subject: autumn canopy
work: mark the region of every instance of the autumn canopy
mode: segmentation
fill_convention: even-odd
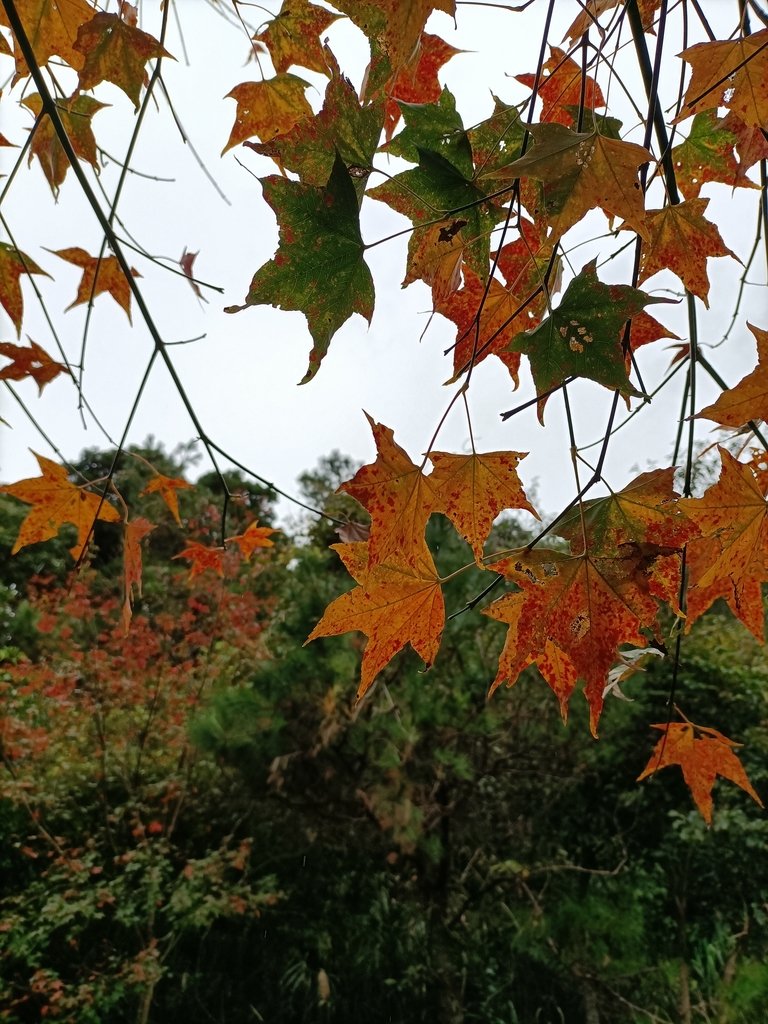
[[[211,0],[211,17],[226,15],[245,33],[252,63],[232,68],[233,86],[218,108],[232,126],[221,159],[272,167],[253,189],[274,211],[279,234],[274,258],[255,268],[246,295],[227,280],[224,307],[242,322],[263,305],[300,312],[306,318],[308,358],[302,384],[311,389],[339,329],[352,317],[361,336],[383,300],[360,215],[380,203],[399,216],[407,239],[402,286],[418,282],[434,315],[457,329],[444,364],[445,404],[440,422],[425,423],[423,450],[409,456],[377,409],[366,409],[375,456],[340,488],[361,506],[357,521],[339,524],[338,554],[354,585],[326,609],[308,640],[356,631],[365,637],[358,697],[362,698],[396,654],[409,645],[429,667],[438,655],[446,614],[483,612],[509,629],[491,691],[533,666],[553,691],[565,720],[573,691],[583,687],[595,736],[609,692],[609,673],[628,651],[650,648],[678,659],[692,625],[720,599],[758,640],[765,640],[762,585],[768,581],[768,454],[761,423],[768,415],[768,315],[749,323],[738,299],[712,288],[713,260],[730,262],[749,284],[766,284],[768,117],[768,29],[735,1],[727,35],[717,39],[705,15],[708,5],[657,0],[586,0],[561,39],[550,28],[556,4],[546,2],[544,38],[531,41],[529,66],[508,68],[511,99],[493,95],[481,123],[465,124],[457,98],[440,80],[461,51],[444,37],[473,18],[473,7],[448,0],[284,1],[270,18],[251,4]],[[144,116],[164,91],[163,67],[179,57],[168,38],[173,2],[138,9],[124,0],[95,5],[88,0],[0,0],[0,55],[11,80],[0,105],[22,104],[30,130],[0,141],[17,158],[0,194],[0,302],[6,314],[0,378],[34,420],[34,403],[67,384],[79,409],[88,410],[83,380],[90,313],[112,300],[152,344],[145,377],[164,367],[215,471],[242,456],[221,450],[186,392],[174,349],[159,330],[144,289],[148,276],[170,270],[134,244],[120,217],[120,198]],[[161,495],[168,515],[181,525],[179,498],[187,482],[157,473],[131,507],[112,482],[124,442],[117,441],[111,472],[98,479],[78,478],[48,456],[38,455],[40,476],[6,483],[1,490],[29,507],[13,550],[50,540],[64,524],[74,524],[73,568],[84,564],[97,521],[121,523],[124,537],[123,630],[130,630],[131,608],[141,593],[141,544],[154,528],[141,506],[147,495]],[[662,733],[640,777],[678,765],[703,816],[712,820],[712,783],[722,775],[760,802],[737,757],[737,744],[708,723],[694,724],[670,704],[668,721],[647,724]],[[83,199],[102,242],[52,248],[44,236],[17,241],[19,177],[41,172],[63,207],[69,188]],[[514,436],[518,414],[536,418],[542,439],[554,429],[572,461],[571,500],[561,509],[537,509]],[[683,405],[666,428],[671,462],[650,471],[627,451],[622,476],[606,472],[607,453],[621,448],[623,419],[653,416],[652,397],[677,386]],[[476,448],[471,413],[477,367],[490,357],[509,388],[527,388],[530,396],[500,413],[509,424],[510,450]],[[488,585],[466,609],[449,608],[426,528],[434,515],[446,516],[467,546],[467,567],[486,571]],[[255,520],[233,536],[227,526],[227,490],[223,475],[220,544],[207,545],[191,534],[181,554],[193,575],[225,572],[227,548],[245,561],[275,533]],[[39,302],[65,266],[81,275],[66,309],[88,313],[82,345],[66,344],[67,318],[57,310],[47,337],[26,337],[26,303]],[[116,186],[102,187],[98,116],[108,103],[125,105],[127,156]],[[727,341],[741,369],[726,388],[698,328],[702,310],[731,303]],[[725,243],[718,218],[734,194],[752,196],[757,233],[738,252]],[[370,59],[363,81],[351,82],[332,46],[332,29],[343,21],[368,42]],[[586,450],[573,397],[584,380],[606,426],[599,444]],[[529,541],[516,549],[499,549],[492,531],[498,515],[528,513]],[[441,432],[448,414],[465,416],[466,447],[446,452]],[[191,251],[170,269],[188,278],[190,303],[204,296]],[[528,5],[499,5],[512,31],[525,33]],[[709,404],[697,398],[697,381],[712,378],[724,391]],[[617,71],[620,50],[634,53],[634,79],[625,83]],[[662,339],[673,345],[671,361],[643,362]],[[700,487],[696,461],[705,439],[710,478]],[[306,72],[323,77],[324,91],[309,90]],[[661,90],[673,65],[671,92]],[[415,347],[424,323],[412,327]]]

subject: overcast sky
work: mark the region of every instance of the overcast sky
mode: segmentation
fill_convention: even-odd
[[[125,226],[148,252],[177,261],[184,247],[198,252],[197,276],[224,289],[199,304],[186,281],[129,252],[162,337],[176,343],[205,334],[204,340],[172,348],[172,357],[206,432],[233,456],[286,491],[296,493],[295,477],[334,448],[367,462],[375,455],[363,409],[395,430],[395,437],[415,459],[425,450],[453,391],[442,384],[451,374],[451,358],[442,354],[455,338],[455,327],[438,315],[420,342],[430,308],[429,291],[419,283],[403,290],[405,240],[374,247],[368,253],[378,299],[371,327],[354,315],[336,336],[315,380],[301,387],[311,343],[304,316],[262,306],[229,316],[222,307],[243,301],[254,271],[272,256],[278,239],[275,221],[252,174],[276,173],[273,163],[239,147],[220,157],[234,118],[235,102],[224,97],[238,83],[259,78],[242,32],[214,12],[206,0],[177,2],[183,37],[173,23],[167,45],[178,61],[165,64],[164,77],[181,121],[217,188],[212,185],[178,134],[160,92],[142,130],[132,167],[152,178],[130,175],[118,212]],[[454,92],[466,126],[490,116],[493,94],[515,103],[529,94],[512,76],[535,70],[546,3],[539,2],[521,15],[473,5],[460,6],[456,27],[445,15],[434,14],[427,27],[465,51],[447,65],[440,78]],[[96,254],[101,239],[98,227],[70,174],[56,204],[37,164],[19,174],[2,206],[16,243],[56,279],[39,281],[62,343],[72,361],[78,361],[86,307],[62,312],[75,296],[80,271],[45,250],[78,245]],[[469,400],[477,449],[531,451],[519,469],[542,511],[554,514],[575,492],[560,398],[550,399],[543,430],[532,408],[502,424],[499,414],[534,395],[527,369],[515,394],[505,369],[492,357],[475,369]],[[113,440],[120,436],[152,347],[137,309],[133,327],[108,295],[97,298],[89,329],[84,386],[86,396]],[[668,463],[684,380],[682,375],[614,440],[606,467],[612,487],[621,488],[637,470]],[[14,386],[41,426],[71,459],[85,446],[106,446],[108,441],[88,416],[83,430],[73,384],[60,377],[39,398],[32,381]],[[138,443],[151,433],[170,449],[196,433],[159,362],[152,374],[128,440]],[[11,426],[0,426],[0,479],[9,481],[38,474],[30,447],[49,457],[52,451],[9,394],[0,388],[0,413]],[[746,260],[754,236],[758,192],[707,184],[702,195],[713,197],[708,216],[718,221],[725,243]],[[728,344],[708,355],[729,383],[734,383],[756,364],[754,339],[742,325],[746,319],[767,327],[765,288],[748,286],[738,323]],[[742,269],[733,259],[710,260],[711,311],[698,302],[701,341],[718,342],[730,319]],[[93,120],[97,139],[114,158],[124,154],[133,120],[132,106],[121,90],[100,86],[97,97],[113,105]],[[601,438],[612,394],[588,381],[571,386],[580,445]],[[576,273],[591,257],[606,258],[617,244],[612,237],[592,238],[605,230],[605,220],[596,212],[568,236],[571,266]],[[368,54],[362,36],[345,22],[329,28],[327,37],[345,72],[359,86]],[[362,233],[368,243],[407,225],[380,203],[364,203]],[[27,281],[24,332],[54,355],[56,343]],[[467,451],[469,431],[459,402],[438,437],[438,450]],[[660,342],[643,350],[638,358],[647,388],[659,381],[671,356]],[[9,114],[6,97],[22,92],[4,93],[2,133],[20,144],[32,119],[25,110]],[[734,28],[736,1],[704,3],[719,38]],[[579,5],[558,1],[550,41],[559,44]],[[649,309],[686,339],[685,304]],[[610,87],[609,111],[632,125],[637,121],[615,80]],[[628,281],[629,262],[618,258],[599,272],[605,281]],[[147,32],[159,32],[159,4],[143,0],[142,15]],[[627,83],[641,106],[642,87],[631,73],[631,46],[622,52]],[[307,94],[316,110],[321,105],[324,78],[295,69],[316,87]],[[665,71],[673,96],[681,69],[670,46]],[[663,274],[650,281],[649,290],[680,289],[676,278]],[[699,408],[718,393],[701,375]],[[1,310],[2,340],[15,340],[13,326]],[[115,165],[101,172],[106,191],[115,188]],[[749,280],[765,285],[765,269],[758,261]],[[671,15],[667,36],[674,38],[679,28],[680,10]],[[9,172],[15,151],[2,150],[0,167]],[[712,424],[701,422],[700,437],[713,437]],[[2,56],[0,68],[10,75],[13,62]]]

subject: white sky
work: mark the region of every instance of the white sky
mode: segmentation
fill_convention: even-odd
[[[374,247],[367,256],[376,283],[377,305],[371,328],[354,315],[336,336],[315,380],[299,388],[312,344],[303,315],[261,306],[228,316],[222,307],[243,302],[253,272],[272,256],[278,239],[275,221],[252,174],[277,173],[273,163],[239,147],[220,157],[234,118],[235,102],[223,97],[237,84],[260,77],[247,55],[246,37],[213,11],[206,0],[177,0],[189,65],[174,24],[166,46],[179,60],[165,63],[164,77],[180,118],[202,160],[231,204],[223,202],[179,137],[160,92],[143,128],[132,166],[147,175],[174,178],[172,184],[130,175],[118,213],[147,251],[176,261],[184,248],[200,252],[195,269],[200,278],[223,287],[224,295],[208,291],[209,304],[200,306],[186,281],[129,252],[161,334],[170,342],[206,335],[204,340],[171,349],[173,359],[204,428],[217,444],[281,489],[295,494],[295,478],[335,447],[364,462],[375,456],[363,409],[395,430],[396,439],[416,460],[426,448],[454,389],[442,386],[451,373],[451,358],[442,354],[455,338],[455,327],[438,315],[420,343],[431,300],[421,283],[403,290],[405,240]],[[440,75],[454,93],[467,127],[491,114],[493,93],[513,103],[528,97],[513,75],[535,70],[546,3],[541,0],[521,15],[470,4],[459,8],[458,25],[436,13],[427,27],[464,50]],[[36,162],[19,174],[2,206],[16,243],[56,279],[37,278],[69,359],[78,361],[86,307],[62,313],[76,294],[80,271],[44,250],[75,246],[98,252],[100,232],[70,173],[56,204]],[[533,453],[519,467],[525,485],[535,485],[538,508],[553,515],[575,494],[561,397],[550,398],[543,430],[533,407],[503,424],[498,414],[534,396],[527,369],[515,394],[502,364],[492,357],[475,369],[469,399],[477,450],[509,449]],[[88,340],[84,393],[114,440],[120,435],[153,346],[134,306],[134,328],[109,296],[96,299]],[[679,413],[683,373],[612,441],[606,475],[615,490],[650,464],[667,464]],[[49,385],[40,400],[32,381],[13,386],[68,459],[87,446],[108,446],[97,425],[82,427],[73,384],[62,377]],[[151,433],[170,449],[196,433],[159,362],[143,397],[128,442],[139,442]],[[0,387],[0,414],[13,428],[0,426],[0,478],[5,482],[38,474],[29,447],[50,456],[51,450],[6,391]],[[702,189],[727,245],[746,260],[754,237],[758,190],[731,190],[715,183]],[[731,385],[755,366],[755,344],[743,322],[768,326],[765,288],[750,286],[730,342],[708,356]],[[732,314],[742,268],[732,258],[709,261],[711,311],[698,302],[700,340],[706,344],[719,342]],[[101,86],[96,97],[113,105],[93,120],[97,141],[116,158],[125,152],[133,122],[132,104],[119,89]],[[612,393],[588,381],[570,386],[580,445],[601,438]],[[345,21],[326,33],[344,71],[359,86],[368,54],[361,35]],[[589,240],[606,223],[596,212],[567,237],[575,272],[594,256],[605,259],[616,245],[612,237]],[[405,220],[370,200],[363,205],[362,235],[368,243],[405,227]],[[55,344],[29,283],[24,281],[24,332],[55,356]],[[467,451],[469,431],[459,402],[438,437],[437,450]],[[661,342],[643,349],[638,360],[648,389],[658,383],[671,357]],[[719,38],[733,30],[737,8],[736,0],[705,0],[703,5]],[[2,133],[19,144],[32,120],[26,111],[9,112],[7,96],[22,95],[20,87],[4,96]],[[557,46],[579,7],[570,0],[559,0],[549,41]],[[685,303],[648,309],[686,339]],[[609,94],[609,111],[632,125],[636,121],[614,81]],[[629,262],[617,259],[599,272],[604,281],[628,282]],[[159,32],[159,3],[143,0],[142,17],[146,31]],[[681,69],[671,44],[664,76],[674,98]],[[307,94],[313,106],[320,109],[324,79],[299,68],[295,72],[320,86]],[[701,372],[698,408],[713,400],[718,391]],[[680,288],[673,275],[659,275],[645,288]],[[16,341],[13,325],[0,309],[1,340]],[[626,70],[628,87],[644,108],[638,75]],[[679,38],[680,9],[669,18],[668,39]],[[117,170],[111,165],[100,176],[108,192],[114,188]],[[758,259],[748,280],[764,286],[765,269]],[[16,151],[1,150],[0,169],[8,174]],[[627,70],[635,64],[629,43],[622,52]],[[711,423],[701,421],[699,437],[714,437]],[[0,56],[0,73],[11,74],[12,61]]]

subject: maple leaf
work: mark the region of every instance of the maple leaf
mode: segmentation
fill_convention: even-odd
[[[304,184],[324,186],[328,181],[338,154],[350,172],[359,199],[363,193],[380,137],[383,120],[383,103],[379,101],[371,103],[360,103],[354,88],[346,77],[342,75],[331,51],[326,48],[326,63],[331,76],[325,92],[323,107],[318,115],[301,119],[288,131],[265,143],[244,143],[250,148],[273,159],[281,169],[295,172]]]
[[[190,541],[185,549],[172,557],[176,559],[184,559],[190,561],[189,579],[191,580],[207,571],[211,571],[223,577],[224,573],[224,566],[223,562],[225,551],[224,547],[210,547],[195,541]]]
[[[265,142],[284,134],[305,118],[312,117],[313,112],[303,92],[309,84],[295,75],[282,73],[269,80],[258,82],[246,82],[234,87],[225,97],[235,99],[237,106],[236,118],[227,142],[222,150],[222,155],[234,146],[254,136]]]
[[[20,381],[30,376],[37,384],[41,395],[46,385],[61,374],[71,374],[67,366],[52,359],[42,347],[30,339],[29,347],[18,346],[10,343],[0,343],[0,355],[12,360],[11,364],[2,368],[0,372],[0,379]]]
[[[87,162],[98,172],[99,167],[96,143],[91,124],[93,116],[108,105],[87,96],[75,95],[69,99],[56,102],[58,113],[74,151],[79,158]],[[55,197],[71,166],[50,119],[46,115],[36,127],[31,143],[28,161],[31,165],[33,157],[37,158]],[[33,93],[20,101],[38,117],[43,109],[43,103],[39,94]]]
[[[239,549],[242,557],[246,562],[250,561],[251,556],[256,549],[274,546],[274,541],[270,540],[270,535],[278,531],[272,528],[258,525],[258,521],[253,521],[242,534],[227,538],[227,543],[235,543]]]
[[[620,491],[612,493],[606,497],[584,502],[559,521],[557,528],[558,535],[572,542],[579,542],[586,534],[590,552],[607,556],[621,550],[622,545],[631,544],[655,545],[666,552],[670,549],[680,549],[699,533],[697,526],[685,515],[679,504],[680,496],[674,489],[674,466],[664,469],[657,469],[641,474]]]
[[[0,491],[33,506],[22,523],[11,554],[28,545],[56,537],[62,525],[66,523],[73,524],[77,531],[77,541],[69,551],[76,562],[81,556],[96,519],[111,522],[119,522],[120,516],[116,509],[100,495],[91,492],[70,482],[65,468],[42,456],[33,453],[37,459],[42,476],[23,480],[12,484],[0,486]]]
[[[620,334],[626,321],[641,311],[643,306],[653,302],[666,301],[629,286],[608,285],[599,281],[596,274],[596,261],[591,261],[569,285],[559,306],[534,330],[514,336],[510,348],[528,355],[539,401],[539,419],[543,423],[543,412],[549,392],[571,376],[583,377],[619,391],[626,396],[641,396],[628,379],[624,353],[620,341]]]
[[[623,0],[581,0],[582,10],[566,32],[564,38],[574,45],[586,32],[595,27],[604,35],[604,31],[597,21],[601,14],[618,6]],[[661,6],[661,0],[637,0],[637,5],[641,18],[642,25],[646,32],[652,32],[655,12]]]
[[[707,220],[704,215],[710,200],[698,198],[647,212],[649,235],[649,242],[644,245],[639,278],[640,284],[663,269],[670,270],[680,278],[687,290],[700,298],[708,309],[709,281],[706,268],[707,257],[730,256],[740,262],[739,258],[725,245],[715,224]]]
[[[692,66],[692,76],[684,98],[680,114],[673,123],[678,122],[700,111],[725,105],[747,125],[764,126],[768,123],[768,28],[735,40],[697,43],[678,55]]]
[[[444,215],[455,215],[464,223],[459,229],[467,263],[482,280],[487,280],[489,268],[490,234],[495,225],[505,217],[505,210],[487,197],[495,190],[493,185],[476,177],[470,140],[455,112],[455,101],[447,90],[443,90],[440,104],[425,105],[420,111],[402,104],[406,127],[389,145],[389,151],[410,159],[415,150],[418,167],[403,171],[370,190],[367,194],[407,217],[417,226],[434,221]],[[434,140],[436,149],[424,144]],[[456,126],[447,132],[444,127],[448,124]]]
[[[521,587],[521,592],[509,595],[485,609],[485,614],[509,623],[511,627],[491,690],[506,680],[511,686],[526,665],[544,656],[552,662],[556,655],[547,645],[552,643],[573,667],[568,672],[585,681],[585,695],[590,707],[590,728],[596,735],[608,672],[616,658],[619,645],[626,643],[645,648],[647,639],[640,629],[653,627],[658,613],[658,600],[674,600],[680,580],[680,558],[676,555],[663,555],[640,544],[628,544],[607,556],[585,552],[576,556],[553,550],[535,549],[497,561],[491,566]],[[565,670],[560,663],[559,675]]]
[[[58,0],[54,3],[49,0],[15,0],[15,7],[33,51],[37,63],[41,66],[47,64],[52,56],[57,55],[76,70],[82,67],[83,55],[74,46],[80,26],[94,16],[94,7],[85,0]],[[14,83],[29,74],[29,69],[17,43],[15,53],[16,69]],[[0,5],[0,24],[10,27],[7,15]]]
[[[605,107],[605,99],[600,88],[595,79],[587,75],[584,83],[580,66],[560,48],[551,45],[549,58],[542,66],[542,74],[539,81],[538,95],[543,105],[540,117],[541,122],[556,122],[569,126],[574,122],[573,111],[568,108],[576,107],[583,102],[584,108],[593,111],[597,108]],[[515,75],[516,80],[532,89],[538,77],[534,74]],[[582,85],[584,86],[582,99]]]
[[[106,292],[123,308],[131,323],[131,291],[130,286],[115,256],[105,256],[100,259],[89,254],[80,247],[70,247],[59,250],[50,250],[54,255],[81,268],[83,272],[75,299],[67,308],[67,311],[81,304],[88,304],[97,296]],[[131,268],[131,274],[137,278],[142,276],[135,269]]]
[[[722,121],[723,127],[733,133],[736,138],[736,148],[739,158],[739,171],[743,173],[761,160],[768,158],[768,136],[762,127],[751,125],[746,125],[741,119],[730,111]]]
[[[363,632],[368,638],[361,665],[361,679],[357,694],[360,699],[369,688],[377,675],[406,644],[410,645],[429,667],[438,653],[441,633],[444,625],[444,604],[438,575],[428,549],[422,544],[416,557],[406,563],[395,560],[370,565],[368,542],[331,545],[338,553],[349,573],[359,585],[332,602],[308,637],[307,643],[319,637],[337,635],[353,630]]]
[[[712,181],[737,186],[753,188],[759,187],[746,176],[746,167],[737,162],[734,150],[737,140],[736,134],[727,127],[725,121],[718,118],[715,112],[708,110],[695,115],[687,139],[672,150],[677,185],[688,199],[697,198],[703,185]]]
[[[338,490],[348,493],[365,507],[372,519],[368,557],[371,569],[394,555],[406,564],[415,558],[421,558],[425,526],[434,505],[435,496],[431,481],[394,440],[393,430],[376,422],[366,413],[376,443],[377,455],[375,462],[362,466],[351,480],[342,484]]]
[[[556,122],[528,127],[534,139],[533,147],[521,157],[505,166],[503,173],[504,178],[531,177],[541,182],[540,198],[541,210],[529,211],[542,214],[553,233],[552,241],[557,240],[590,210],[599,206],[606,214],[622,217],[626,225],[647,239],[643,194],[637,178],[637,168],[652,159],[650,152],[637,144],[613,139],[598,132],[578,133]]]
[[[494,520],[504,509],[526,509],[538,519],[538,513],[528,501],[517,473],[517,464],[527,453],[504,451],[464,455],[431,451],[428,456],[435,467],[429,478],[435,492],[433,511],[444,513],[453,523],[472,548],[477,563],[482,564],[483,548]]]
[[[371,321],[374,303],[374,290],[372,277],[363,257],[365,247],[360,232],[357,196],[348,171],[338,155],[326,187],[307,186],[275,175],[262,179],[265,199],[275,211],[280,225],[280,244],[274,259],[257,271],[243,306],[227,308],[227,312],[237,312],[251,305],[268,304],[305,313],[314,343],[303,384],[314,376],[334,334],[355,311]]]
[[[172,478],[158,473],[151,479],[140,493],[141,496],[158,492],[170,511],[177,524],[182,526],[178,503],[178,490],[191,488],[192,484],[181,478]]]
[[[386,141],[390,140],[402,115],[400,103],[421,104],[432,103],[440,99],[442,89],[437,76],[440,70],[450,59],[463,51],[457,49],[438,36],[423,31],[416,49],[409,63],[400,68],[387,91],[387,97],[384,110],[385,114],[384,131]]]
[[[446,302],[452,294],[459,289],[464,251],[464,242],[459,231],[468,223],[464,219],[457,217],[442,220],[414,231],[409,238],[406,275],[402,283],[403,287],[419,279],[431,286],[433,303],[437,307]]]
[[[698,412],[695,417],[709,419],[721,424],[737,428],[753,420],[768,420],[768,332],[750,324],[747,325],[757,341],[758,366],[735,386],[724,391],[716,401]]]
[[[679,503],[683,511],[699,528],[702,538],[691,542],[689,550],[689,585],[686,628],[690,629],[693,623],[718,597],[723,597],[736,615],[762,643],[764,632],[764,618],[761,583],[768,581],[768,509],[762,484],[752,464],[738,462],[725,448],[719,448],[721,459],[721,473],[717,482],[708,489],[702,497],[681,499]]]
[[[74,47],[84,58],[79,74],[79,86],[81,90],[88,90],[105,80],[122,89],[138,109],[140,102],[141,89],[147,79],[145,67],[147,61],[164,57],[175,59],[156,38],[139,29],[117,14],[98,13],[79,28]]]
[[[453,347],[454,361],[453,380],[490,355],[496,355],[506,367],[517,387],[520,354],[509,350],[510,341],[519,333],[536,327],[547,300],[547,291],[544,287],[544,276],[552,255],[552,246],[542,242],[534,224],[522,218],[519,223],[520,237],[502,247],[495,257],[498,271],[503,275],[505,284],[493,278],[488,289],[471,270],[465,269],[463,289],[444,297],[433,289],[433,297],[437,311],[453,321],[458,327],[457,339]],[[558,289],[559,274],[557,270],[550,276],[549,295]]]
[[[199,252],[189,252],[185,246],[180,259],[179,264],[185,277],[187,278],[194,293],[199,300],[207,303],[208,301],[203,295],[197,282],[194,276],[194,264]]]
[[[17,336],[20,336],[23,313],[23,300],[20,283],[21,274],[41,274],[48,277],[47,273],[38,267],[36,263],[27,255],[8,243],[0,242],[0,302],[10,317],[16,329]]]
[[[428,18],[434,9],[454,17],[455,13],[455,0],[378,0],[374,3],[367,0],[340,0],[334,6],[345,13],[364,33],[368,39],[376,42],[385,52],[389,60],[393,75],[397,75],[403,65],[409,64],[413,57]]]
[[[142,563],[141,540],[155,528],[153,524],[141,517],[125,523],[123,555],[123,601],[121,613],[121,619],[124,632],[128,633],[132,616],[132,609],[135,598],[141,596],[142,574]]]
[[[651,725],[663,734],[657,743],[647,765],[638,777],[640,781],[660,769],[672,765],[679,765],[698,809],[707,823],[711,826],[713,809],[712,788],[718,775],[738,785],[763,808],[763,803],[751,784],[742,765],[733,748],[740,746],[716,730],[697,726],[687,721]]]
[[[298,65],[320,73],[328,73],[322,45],[318,37],[340,16],[305,0],[284,0],[277,15],[267,23],[266,27],[253,37],[267,47],[276,72],[285,72],[291,65]]]

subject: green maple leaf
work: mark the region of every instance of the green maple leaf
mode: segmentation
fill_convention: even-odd
[[[244,306],[227,307],[227,312],[236,312],[252,305],[269,304],[282,309],[301,311],[306,317],[314,343],[303,384],[315,375],[335,333],[355,311],[370,321],[374,305],[374,287],[372,277],[364,259],[365,246],[360,233],[358,201],[350,175],[341,157],[337,157],[326,186],[316,186],[292,181],[276,175],[262,179],[265,199],[276,213],[280,229],[279,248],[274,258],[255,273]]]
[[[737,140],[736,135],[726,128],[713,110],[705,110],[694,117],[687,139],[671,151],[678,185],[687,199],[698,197],[703,184],[711,181],[756,188],[756,184],[747,177],[744,169],[737,163],[734,150]]]
[[[384,148],[385,152],[401,157],[413,163],[419,163],[419,150],[425,150],[439,154],[467,179],[473,176],[473,152],[453,95],[448,89],[444,88],[437,103],[420,104],[404,102],[398,103],[403,116],[404,127]]]
[[[325,49],[326,60],[332,75],[326,91],[322,110],[316,116],[303,119],[290,130],[265,143],[246,142],[247,147],[276,161],[280,167],[296,173],[304,184],[323,185],[329,180],[338,153],[350,172],[359,198],[361,199],[381,133],[384,119],[384,100],[360,104],[354,88],[346,77],[342,75],[330,51]]]
[[[641,290],[621,285],[608,285],[598,281],[595,260],[583,267],[581,273],[570,283],[559,306],[534,330],[517,334],[510,343],[509,348],[528,355],[539,401],[539,419],[543,424],[543,411],[548,393],[570,377],[583,377],[619,391],[625,396],[643,397],[629,381],[621,338],[622,330],[627,320],[638,313],[649,303],[671,301],[651,296]]]

